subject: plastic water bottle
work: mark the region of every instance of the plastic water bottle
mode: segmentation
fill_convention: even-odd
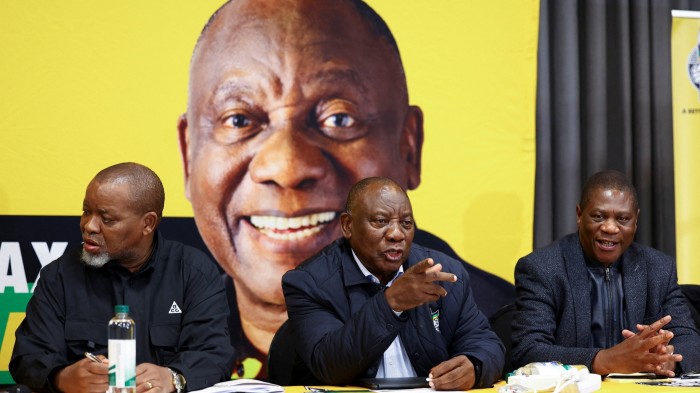
[[[109,393],[135,393],[136,389],[136,352],[135,329],[134,321],[129,315],[129,305],[115,305],[115,316],[109,321],[108,328],[108,347],[109,369]]]

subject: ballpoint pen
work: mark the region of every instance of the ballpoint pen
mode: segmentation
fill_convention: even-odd
[[[96,356],[90,352],[85,352],[84,354],[86,358],[87,358],[94,362],[98,363],[102,363],[102,360],[101,360]]]

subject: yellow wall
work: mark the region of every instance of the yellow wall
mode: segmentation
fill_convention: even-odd
[[[80,215],[85,186],[97,171],[116,162],[136,161],[153,168],[161,177],[167,190],[165,216],[192,216],[191,206],[185,198],[176,133],[176,118],[185,110],[189,59],[200,30],[222,0],[124,0],[115,2],[66,0],[60,1],[1,1],[0,5],[0,152],[0,215],[51,216]],[[463,258],[512,282],[514,261],[531,250],[534,183],[536,50],[539,1],[535,0],[447,0],[436,2],[421,0],[370,0],[395,33],[404,61],[412,104],[421,106],[426,117],[422,183],[411,195],[418,224],[448,241]],[[0,291],[0,384],[11,381],[7,368],[14,339],[13,332],[23,317],[21,310],[31,294]]]
[[[1,107],[0,121],[0,215],[79,215],[85,186],[97,170],[119,161],[138,161],[152,168],[163,178],[167,193],[166,216],[192,216],[191,208],[184,196],[175,124],[177,116],[185,110],[188,64],[192,49],[203,24],[222,1],[127,1],[111,2],[58,1],[3,2],[0,8],[0,31],[4,55],[0,57]],[[412,102],[425,110],[425,138],[423,183],[411,196],[419,225],[447,240],[462,257],[511,281],[514,261],[531,249],[534,184],[534,119],[538,1],[474,1],[370,0],[395,33],[404,59]]]
[[[700,90],[693,85],[688,73],[688,67],[692,52],[696,62],[700,56],[700,12],[694,12],[694,17],[674,17],[672,25],[672,65],[674,165],[676,224],[676,252],[679,284],[700,283],[700,271],[697,267],[697,257],[700,252],[700,206],[697,202],[700,194],[700,134]]]

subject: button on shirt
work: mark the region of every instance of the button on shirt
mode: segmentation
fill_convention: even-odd
[[[381,378],[415,377],[417,375],[412,365],[405,349],[401,341],[400,335],[398,335],[384,353],[377,372],[376,377]],[[352,255],[359,268],[369,281],[380,284],[380,280],[369,271],[361,262],[353,250]],[[403,266],[401,266],[394,277],[387,283],[386,288],[390,287],[393,283],[403,272]],[[396,316],[399,316],[403,313],[394,311]]]

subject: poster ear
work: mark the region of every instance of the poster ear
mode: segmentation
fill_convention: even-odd
[[[187,119],[187,114],[185,113],[179,116],[177,125],[178,131],[178,138],[182,163],[183,172],[185,187],[185,195],[189,201],[190,198],[189,181],[189,164],[191,160],[189,146],[190,142]]]
[[[416,189],[420,183],[421,168],[422,148],[424,138],[423,123],[423,113],[419,106],[409,106],[403,127],[401,143],[401,154],[406,166],[407,182],[407,190]]]

